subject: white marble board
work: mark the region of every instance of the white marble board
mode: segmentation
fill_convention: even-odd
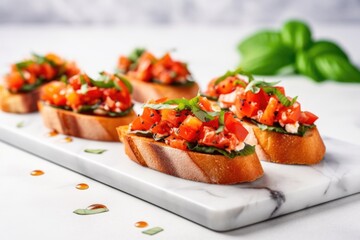
[[[22,115],[4,113],[0,112],[0,139],[17,147],[42,157],[50,161],[80,173],[154,204],[213,230],[226,231],[262,221],[332,200],[360,192],[360,146],[348,143],[331,138],[324,137],[327,152],[324,161],[314,166],[291,166],[262,162],[265,173],[262,179],[250,184],[241,184],[228,186],[204,184],[172,177],[138,165],[130,160],[125,156],[122,143],[113,143],[93,141],[75,138],[69,143],[64,140],[65,136],[60,134],[53,137],[48,136],[49,130],[43,126],[41,117],[37,113]],[[108,150],[100,155],[85,153],[84,149],[99,148]],[[21,128],[17,127],[19,122],[23,123]]]

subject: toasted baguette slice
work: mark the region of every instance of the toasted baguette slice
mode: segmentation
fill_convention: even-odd
[[[309,165],[319,163],[324,157],[326,148],[317,128],[315,127],[307,131],[304,136],[299,136],[268,131],[261,130],[255,125],[251,124],[252,130],[248,134],[253,134],[255,138],[255,142],[250,141],[250,144],[257,144],[256,151],[260,159],[272,162],[284,164],[296,164]]]
[[[247,156],[239,156],[232,159],[221,155],[216,155],[187,151],[171,147],[163,143],[154,141],[152,138],[140,137],[136,135],[127,133],[128,126],[122,126],[117,128],[119,135],[125,146],[125,152],[130,159],[141,165],[161,172],[167,174],[186,179],[201,182],[217,184],[234,184],[244,182],[250,182],[260,178],[263,174],[263,170],[259,160],[255,153]]]
[[[45,126],[58,132],[64,134],[73,136],[92,140],[105,141],[120,141],[117,134],[116,127],[126,124],[128,124],[136,118],[136,115],[134,111],[131,111],[129,115],[122,117],[111,117],[88,115],[75,113],[71,111],[64,110],[52,107],[39,101],[38,106],[42,116]]]
[[[0,109],[3,111],[13,113],[22,113],[20,114],[34,112],[38,110],[37,104],[37,100],[38,102],[40,96],[40,92],[39,88],[35,90],[31,91],[27,93],[12,93],[8,91],[5,87],[1,86],[0,87]]]
[[[133,100],[140,102],[145,102],[151,99],[157,99],[165,97],[174,98],[190,98],[194,97],[198,94],[199,88],[198,84],[195,82],[188,86],[177,86],[160,84],[142,81],[134,79],[131,79],[131,83],[133,86]]]

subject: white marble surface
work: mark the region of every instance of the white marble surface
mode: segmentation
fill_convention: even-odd
[[[231,186],[204,184],[172,177],[140,166],[129,160],[125,154],[122,144],[91,141],[75,138],[70,142],[63,141],[66,136],[60,134],[52,137],[47,136],[50,130],[43,126],[41,117],[37,114],[32,114],[28,116],[0,113],[0,139],[13,145],[65,167],[159,206],[211,229],[219,231],[226,231],[262,221],[328,201],[356,193],[360,191],[360,146],[347,143],[332,138],[324,137],[327,150],[324,161],[314,166],[300,166],[284,165],[262,162],[265,174],[261,179],[250,184],[240,184]],[[105,154],[93,154],[85,153],[84,149],[97,149],[95,148],[106,149]],[[15,125],[19,122],[23,122],[23,127],[19,128]]]
[[[2,213],[0,221],[5,230],[0,233],[0,239],[22,239],[26,236],[34,239],[36,235],[43,239],[47,239],[51,236],[58,239],[83,237],[89,239],[148,238],[132,226],[135,221],[148,220],[152,226],[159,225],[165,228],[164,232],[153,237],[159,239],[171,239],[195,238],[202,235],[207,239],[231,238],[270,239],[275,236],[280,239],[298,239],[305,237],[316,239],[337,239],[341,238],[352,239],[359,239],[358,224],[359,198],[358,194],[351,197],[258,224],[225,233],[216,233],[126,194],[87,179],[81,176],[10,147],[5,144],[0,144],[1,168],[0,172],[1,182],[0,186],[1,194],[0,202],[2,206],[9,206]],[[43,52],[49,49],[77,59],[87,71],[106,68],[111,69],[118,53],[127,52],[132,46],[145,45],[159,51],[175,46],[179,49],[177,55],[191,63],[191,67],[203,86],[209,78],[236,64],[238,60],[233,46],[239,38],[252,29],[238,30],[232,29],[136,29],[130,31],[126,29],[99,29],[25,28],[1,27],[0,32],[1,72],[5,73],[7,64],[22,57],[32,50]],[[354,143],[360,143],[359,124],[360,114],[357,106],[360,101],[359,86],[330,83],[316,85],[302,78],[294,77],[287,77],[283,84],[288,87],[288,94],[299,95],[304,107],[320,115],[319,126],[320,130],[324,135]],[[319,28],[319,36],[333,38],[344,44],[355,53],[359,52],[359,47],[356,43],[359,38],[358,27],[330,27]],[[79,207],[84,207],[95,202],[107,204],[111,209],[109,213],[80,219],[68,213]],[[75,185],[81,181],[85,181],[95,187],[83,192],[74,189]],[[42,168],[48,173],[38,178],[29,178],[29,172],[37,168]],[[359,63],[359,55],[352,54],[353,59]],[[26,36],[27,41],[20,42],[22,36]],[[351,189],[360,187],[355,182]],[[54,237],[53,232],[61,226]],[[78,230],[90,228],[88,232]],[[24,231],[17,230],[20,225]],[[47,33],[45,38],[41,33]],[[5,121],[10,118],[1,118]],[[14,119],[11,124],[16,124]]]

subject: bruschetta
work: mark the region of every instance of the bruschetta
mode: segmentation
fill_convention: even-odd
[[[122,125],[131,123],[130,122],[137,117],[133,110],[133,104],[131,100],[131,95],[132,88],[129,82],[123,77],[119,75],[112,75],[103,72],[98,79],[94,80],[85,74],[76,75],[70,78],[68,82],[53,82],[48,84],[42,88],[41,95],[41,100],[38,104],[45,126],[60,133],[68,135],[87,139],[103,141],[118,141],[119,139],[117,134],[116,127]]]
[[[143,166],[171,175],[190,180],[218,184],[233,184],[253,181],[263,176],[263,169],[255,152],[255,148],[244,141],[247,136],[248,132],[243,126],[240,120],[230,111],[224,111],[214,106],[206,98],[198,96],[190,100],[184,99],[167,100],[163,99],[148,102],[144,106],[143,113],[139,116],[128,126],[118,127],[119,136],[125,146],[125,152],[130,159]]]
[[[40,91],[39,89],[47,83],[56,80],[62,80],[66,81],[70,77],[79,73],[79,69],[74,62],[67,61],[52,53],[49,53],[43,56],[35,54],[30,58],[12,65],[11,70],[4,78],[4,86],[0,86],[0,109],[7,112],[16,113],[28,113],[38,111],[37,102],[39,99]]]
[[[122,56],[119,58],[117,67],[118,71],[126,75],[130,79],[132,84],[134,87],[133,97],[135,101],[141,102],[145,102],[150,99],[156,99],[164,97],[175,98],[193,98],[198,94],[199,88],[198,84],[193,79],[185,63],[173,60],[169,53],[167,53],[160,58],[155,57],[154,55],[144,49],[136,49],[128,56]]]
[[[314,114],[308,111],[303,111],[297,97],[293,98],[286,96],[284,88],[273,83],[255,80],[252,75],[244,72],[239,69],[233,72],[229,71],[224,75],[214,79],[209,83],[208,88],[205,94],[218,101],[221,107],[230,109],[233,112],[241,119],[248,128],[249,132],[249,142],[258,145],[256,149],[260,159],[285,164],[314,164],[318,163],[323,159],[326,148],[314,122],[319,118]]]

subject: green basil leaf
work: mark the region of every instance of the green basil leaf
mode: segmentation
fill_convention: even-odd
[[[353,65],[347,60],[341,56],[334,54],[324,54],[319,56],[314,59],[315,65],[320,73],[327,79],[330,79],[341,82],[360,82],[360,71]]]
[[[85,149],[84,152],[94,154],[101,154],[105,152],[106,151],[108,150],[104,149]]]
[[[32,60],[24,60],[26,61],[19,62],[15,64],[16,67],[19,71],[23,69],[28,67],[30,65],[34,63],[34,61]]]
[[[200,121],[204,122],[208,122],[214,119],[214,116],[203,110],[199,108],[194,107],[193,106],[191,110],[192,112]]]
[[[254,80],[253,76],[250,72],[246,71],[245,71],[240,67],[233,71],[228,70],[225,74],[221,76],[216,80],[214,84],[216,85],[218,84],[227,78],[227,77],[239,75],[243,75],[248,77],[248,81],[250,82]]]
[[[79,215],[90,215],[102,213],[107,212],[110,210],[107,208],[97,208],[95,209],[76,209],[76,210],[72,212]]]
[[[57,65],[56,63],[48,59],[44,56],[36,54],[37,53],[32,53],[32,55],[35,60],[38,64],[42,64],[47,63],[51,65],[52,67],[56,67]]]
[[[144,231],[141,232],[148,235],[154,235],[164,230],[163,228],[159,227],[155,227],[148,229]]]
[[[224,130],[225,118],[225,111],[223,110],[221,110],[219,114],[218,123],[219,121],[219,126],[217,130],[216,129],[216,133],[219,133],[223,131]]]
[[[274,75],[278,73],[282,69],[288,66],[293,64],[295,60],[295,55],[292,49],[288,47],[284,46],[276,46],[276,47],[265,49],[259,54],[250,55],[241,60],[240,67],[245,71],[253,73],[251,74],[264,75]]]
[[[141,48],[137,48],[135,49],[128,55],[128,59],[133,63],[136,63],[141,56],[146,50],[147,49]]]
[[[157,110],[166,109],[177,109],[178,107],[177,105],[165,104],[147,104],[149,103],[145,104],[144,103],[143,108],[149,108]]]
[[[307,50],[307,56],[308,54],[309,58],[314,58],[320,55],[327,54],[335,54],[340,56],[348,60],[348,57],[346,53],[342,50],[340,46],[339,46],[333,42],[325,40],[321,40],[316,42]]]
[[[124,84],[130,93],[130,94],[133,93],[133,88],[129,80],[123,75],[119,74],[115,74],[115,76],[117,76]]]
[[[97,109],[100,105],[98,104],[94,104],[92,105],[82,105],[78,110],[79,113],[82,113],[91,112]]]
[[[258,32],[245,39],[238,44],[238,50],[243,56],[256,54],[254,55],[256,55],[260,52],[264,51],[265,48],[270,48],[274,46],[280,45],[282,44],[280,35],[278,32],[270,30],[264,30],[259,32]]]
[[[271,87],[276,85],[281,82],[280,81],[274,82],[267,82],[259,80],[255,80],[251,82],[246,86],[246,87],[244,91],[247,92],[247,91],[251,91],[256,94],[257,93],[260,91],[260,88],[269,87]]]
[[[311,57],[310,59],[308,55],[306,52],[301,52],[301,51],[297,53],[296,60],[296,68],[298,72],[302,74],[311,78],[317,82],[321,82],[325,80],[325,79],[320,73],[315,65],[314,61]]]
[[[238,151],[233,151],[229,152],[223,149],[218,148],[211,146],[197,145],[199,144],[193,143],[187,143],[187,146],[189,150],[202,153],[211,154],[218,154],[223,155],[229,158],[234,158],[237,156],[245,156],[253,154],[255,151],[255,146],[252,146],[245,143],[245,147],[242,150]]]
[[[24,126],[24,121],[20,121],[22,122],[18,122],[16,125],[17,128],[23,128]]]
[[[282,29],[281,30],[281,37],[284,44],[290,47],[296,51],[301,50],[307,49],[311,44],[312,42],[312,38],[310,29],[308,25],[303,22],[294,20],[290,21],[289,21],[284,24]]]
[[[36,89],[37,88],[41,85],[43,84],[43,79],[39,77],[40,78],[37,78],[35,83],[31,84],[25,84],[20,88],[20,92],[29,92]]]

